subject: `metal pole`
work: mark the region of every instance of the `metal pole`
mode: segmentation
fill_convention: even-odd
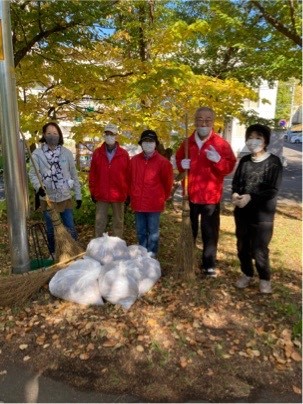
[[[291,84],[290,90],[291,96],[290,113],[290,114],[289,122],[288,127],[290,131],[292,126],[293,110],[294,103],[295,89],[295,81],[293,80]]]
[[[28,189],[26,181],[24,150],[19,135],[19,125],[17,99],[14,62],[10,18],[10,1],[6,0],[0,0],[0,115],[4,164],[4,176],[7,210],[7,214],[12,267],[12,273],[19,273],[28,272],[30,265],[28,240],[26,224],[26,216],[28,208]]]

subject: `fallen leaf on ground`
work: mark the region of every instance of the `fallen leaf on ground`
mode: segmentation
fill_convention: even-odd
[[[291,355],[291,357],[294,361],[299,362],[303,361],[302,360],[302,357],[301,356],[298,352],[294,351],[293,351]]]
[[[88,360],[90,357],[91,356],[87,353],[81,353],[83,354],[79,354],[81,355],[79,356],[81,360]]]
[[[292,387],[294,392],[297,394],[301,395],[302,391],[299,387],[293,385]]]

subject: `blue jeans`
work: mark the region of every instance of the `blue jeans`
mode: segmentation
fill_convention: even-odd
[[[43,211],[43,214],[46,225],[46,230],[49,250],[51,254],[54,254],[55,250],[55,244],[54,229],[50,213],[47,211]],[[74,223],[73,217],[73,213],[72,209],[66,209],[62,212],[60,212],[60,215],[62,222],[67,229],[68,231],[75,240],[77,240],[77,232]]]
[[[155,256],[158,252],[159,234],[160,216],[160,212],[135,212],[135,217],[137,237],[140,246],[146,247],[148,252],[152,252]]]

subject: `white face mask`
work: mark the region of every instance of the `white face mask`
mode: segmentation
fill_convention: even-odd
[[[156,143],[154,142],[142,142],[142,148],[145,153],[150,154],[148,153],[152,153],[154,152],[156,147]]]
[[[257,153],[263,150],[264,148],[264,144],[263,140],[259,139],[249,139],[246,141],[246,145],[248,149],[251,153]]]
[[[196,129],[199,136],[203,137],[208,136],[211,131],[212,128],[210,127],[199,127]]]
[[[105,143],[110,146],[113,146],[114,145],[116,141],[116,137],[112,135],[105,135]]]

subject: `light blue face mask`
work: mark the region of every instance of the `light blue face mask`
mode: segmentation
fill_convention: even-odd
[[[208,136],[211,131],[212,128],[210,127],[199,127],[196,129],[199,136],[203,137]]]
[[[156,143],[154,142],[142,142],[142,148],[145,153],[150,153],[154,152],[156,147]]]
[[[248,139],[246,142],[246,146],[251,153],[257,153],[263,150],[264,148],[264,144],[262,140],[260,139]]]
[[[105,143],[110,146],[114,145],[116,141],[116,137],[112,135],[105,135]]]

